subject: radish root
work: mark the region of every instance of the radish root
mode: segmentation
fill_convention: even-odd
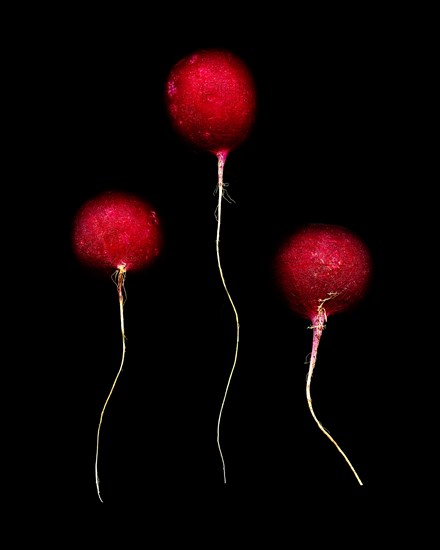
[[[239,320],[237,311],[226,284],[223,273],[220,260],[219,244],[220,238],[221,213],[222,199],[225,198],[229,201],[231,200],[228,195],[224,196],[226,192],[224,188],[223,178],[224,164],[226,159],[226,155],[222,153],[217,154],[218,160],[218,190],[217,221],[216,247],[217,259],[220,274],[223,285],[234,312],[236,323],[236,343],[234,359],[222,401],[218,418],[217,427],[217,443],[222,463],[224,483],[226,484],[226,474],[225,463],[220,443],[220,424],[226,398],[237,360],[239,340]]]
[[[124,325],[124,319],[123,310],[126,297],[125,288],[126,267],[124,263],[113,273],[112,278],[117,287],[119,301],[120,317],[122,341],[122,356],[120,366],[109,393],[103,406],[101,412],[98,427],[96,445],[95,468],[95,480],[98,496],[101,502],[103,502],[100,492],[98,470],[98,458],[100,433],[104,412],[115,387],[120,374],[121,374],[125,358],[126,346],[126,339]]]
[[[313,330],[313,337],[312,350],[306,384],[306,395],[309,408],[312,416],[320,429],[336,447],[348,464],[360,485],[362,486],[363,484],[359,476],[354,468],[348,458],[324,426],[320,422],[316,416],[313,409],[310,389],[312,376],[316,363],[318,347],[327,319],[325,308],[323,306],[324,302],[334,297],[337,293],[329,293],[328,297],[320,301],[318,308],[318,312],[314,320],[313,325],[309,327]]]

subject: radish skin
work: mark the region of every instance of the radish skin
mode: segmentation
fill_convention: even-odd
[[[253,77],[248,67],[238,56],[225,49],[201,49],[183,58],[173,66],[167,79],[165,98],[167,108],[172,125],[178,135],[199,149],[210,152],[218,156],[221,152],[224,156],[239,146],[249,135],[255,123],[256,101],[256,91]]]

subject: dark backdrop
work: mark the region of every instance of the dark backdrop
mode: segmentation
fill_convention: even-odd
[[[121,343],[118,296],[110,275],[96,275],[79,264],[71,249],[71,221],[83,203],[101,191],[115,188],[136,193],[155,205],[163,225],[165,240],[161,256],[152,267],[126,276],[125,319],[127,350],[123,371],[108,406],[102,423],[99,467],[104,503],[195,499],[235,506],[242,496],[260,508],[278,500],[321,496],[354,502],[400,479],[398,454],[402,441],[395,430],[405,413],[393,404],[404,369],[411,361],[405,322],[405,289],[395,287],[396,272],[403,272],[398,257],[414,211],[407,208],[414,161],[407,147],[409,115],[403,116],[407,99],[411,36],[402,36],[379,18],[339,20],[299,15],[293,26],[282,30],[266,25],[171,30],[150,19],[146,29],[137,18],[108,16],[91,20],[62,18],[47,31],[44,26],[24,52],[24,86],[19,88],[26,105],[27,130],[22,137],[30,147],[26,162],[30,194],[27,203],[36,219],[21,246],[32,254],[32,264],[21,274],[29,286],[29,301],[20,314],[20,333],[28,335],[15,350],[28,375],[26,386],[33,399],[18,398],[16,407],[31,403],[31,411],[21,429],[26,483],[54,498],[88,504],[98,503],[94,480],[96,433],[100,412],[119,367]],[[220,251],[224,275],[241,321],[238,359],[223,412],[220,437],[228,476],[224,486],[216,436],[217,418],[233,360],[235,341],[235,317],[220,280],[215,253],[217,158],[180,140],[170,126],[163,101],[165,79],[174,62],[201,47],[226,47],[243,58],[255,76],[258,98],[256,126],[247,140],[227,157],[224,176],[233,203],[223,202]],[[306,360],[313,339],[309,323],[289,310],[273,283],[271,260],[280,241],[302,224],[312,222],[336,223],[354,230],[371,249],[375,278],[367,296],[354,310],[330,317],[322,338],[311,388],[315,412],[348,456],[365,484],[361,488],[340,454],[314,423],[305,400]]]

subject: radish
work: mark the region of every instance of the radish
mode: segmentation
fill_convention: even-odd
[[[315,367],[319,342],[329,316],[352,308],[364,297],[370,285],[372,276],[372,260],[370,252],[365,243],[349,229],[337,225],[314,223],[301,227],[281,245],[275,257],[274,269],[277,282],[291,309],[301,316],[312,322],[310,327],[313,331],[312,350],[306,384],[306,393],[309,409],[317,425],[333,443],[348,463],[360,485],[362,481],[345,454],[319,421],[313,411],[310,390],[312,374]]]
[[[166,85],[166,104],[172,125],[179,135],[197,147],[221,157],[225,160],[228,153],[239,146],[248,136],[255,121],[256,95],[254,79],[248,68],[241,59],[231,52],[223,49],[207,49],[194,52],[176,63],[169,73]]]
[[[249,135],[255,123],[256,105],[256,89],[253,76],[244,61],[228,50],[215,48],[198,50],[177,62],[172,68],[166,81],[165,102],[172,126],[180,137],[197,148],[213,154],[217,157],[218,174],[217,189],[218,193],[216,246],[217,261],[221,279],[235,315],[236,323],[236,341],[235,356],[221,406],[217,426],[217,443],[223,467],[224,484],[226,482],[225,464],[219,438],[221,416],[230,382],[237,360],[239,336],[239,321],[237,311],[226,284],[221,266],[219,248],[222,198],[229,199],[223,179],[224,166],[229,153],[240,145]]]
[[[139,270],[147,266],[157,258],[162,245],[162,233],[157,214],[150,204],[130,193],[115,191],[106,191],[89,200],[80,208],[75,217],[72,230],[73,251],[80,261],[91,268],[104,271],[113,270],[112,278],[116,285],[118,293],[122,339],[122,358],[118,372],[102,409],[98,426],[95,462],[95,480],[98,496],[101,501],[98,472],[98,458],[100,430],[105,409],[122,370],[126,351],[123,308],[125,300],[125,279],[127,271]]]

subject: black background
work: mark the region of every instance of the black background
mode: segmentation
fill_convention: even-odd
[[[94,478],[95,445],[99,415],[119,367],[122,351],[118,297],[111,275],[96,275],[79,264],[71,249],[72,218],[83,203],[103,190],[116,189],[134,192],[154,205],[162,222],[165,239],[161,256],[153,266],[139,273],[127,273],[125,315],[127,350],[124,368],[105,412],[101,433],[99,467],[103,504],[183,503],[192,500],[239,511],[242,502],[261,510],[301,501],[327,498],[354,503],[399,485],[416,481],[417,473],[403,467],[402,422],[415,442],[417,431],[401,406],[404,399],[399,387],[416,356],[405,320],[407,309],[400,257],[416,209],[412,194],[416,161],[410,145],[413,116],[408,107],[415,79],[412,32],[401,32],[395,20],[377,15],[295,14],[291,25],[240,23],[226,11],[221,22],[211,18],[190,28],[174,13],[173,26],[156,17],[124,13],[73,14],[33,26],[32,39],[22,47],[19,93],[27,129],[18,131],[29,152],[19,165],[30,171],[28,205],[33,215],[30,234],[19,238],[31,261],[23,274],[29,292],[20,315],[21,342],[14,351],[26,377],[26,386],[18,385],[17,412],[28,404],[31,409],[20,429],[22,478],[31,495],[99,507]],[[255,77],[258,99],[256,126],[247,140],[227,157],[224,175],[233,203],[223,202],[220,249],[223,272],[241,322],[238,360],[228,393],[221,423],[221,442],[226,465],[226,486],[216,442],[217,419],[233,360],[236,334],[235,317],[220,280],[215,251],[217,162],[213,154],[196,150],[176,136],[169,123],[163,100],[165,80],[173,64],[189,53],[204,47],[225,47],[244,59]],[[302,224],[312,222],[336,223],[354,230],[371,249],[375,275],[368,295],[354,310],[330,317],[322,338],[311,388],[315,413],[348,456],[365,484],[361,488],[339,452],[314,423],[305,400],[306,359],[313,341],[309,323],[291,312],[273,284],[271,261],[280,241]]]

